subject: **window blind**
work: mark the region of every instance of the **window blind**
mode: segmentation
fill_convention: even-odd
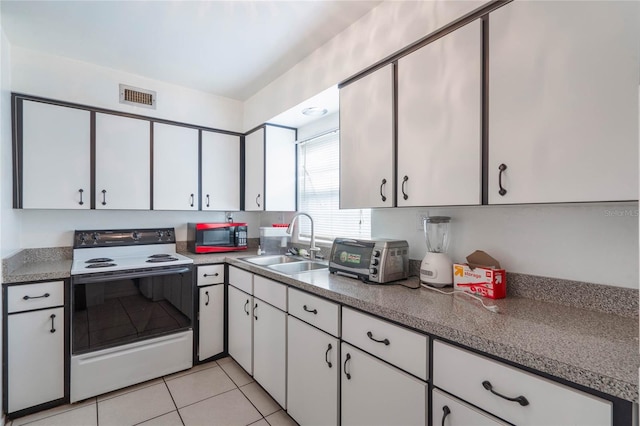
[[[300,143],[298,149],[298,205],[299,211],[309,213],[314,219],[316,239],[330,241],[337,237],[363,238],[370,239],[371,219],[370,209],[339,209],[339,132],[335,131]],[[309,221],[303,219],[299,221],[298,238],[310,238],[311,229]]]

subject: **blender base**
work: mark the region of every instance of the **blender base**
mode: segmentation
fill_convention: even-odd
[[[420,281],[431,286],[440,288],[453,285],[453,263],[445,253],[434,253],[428,252],[422,261],[420,268]]]

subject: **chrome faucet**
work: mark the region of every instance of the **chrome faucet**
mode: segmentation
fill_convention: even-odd
[[[294,223],[299,216],[305,216],[309,218],[311,225],[311,237],[309,251],[310,260],[314,260],[316,257],[316,253],[322,250],[315,246],[315,240],[314,225],[312,217],[309,214],[302,212],[295,214],[291,220],[286,232],[291,235],[293,230]]]

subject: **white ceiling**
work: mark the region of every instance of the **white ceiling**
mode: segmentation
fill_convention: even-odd
[[[88,62],[196,89],[237,100],[244,101],[376,6],[380,1],[137,1],[58,1],[2,0],[0,4],[2,15],[2,28],[13,45]]]

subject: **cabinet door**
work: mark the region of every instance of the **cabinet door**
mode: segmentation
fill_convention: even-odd
[[[90,112],[82,110],[23,100],[22,129],[22,208],[69,209],[90,209]]]
[[[133,209],[150,210],[150,179],[150,125],[148,121],[113,115],[96,113],[96,182],[95,186],[96,196],[96,209]]]
[[[398,69],[398,206],[472,205],[481,203],[481,49],[481,24],[479,20],[470,23],[399,60]]]
[[[378,425],[382,426],[393,425],[426,425],[427,399],[427,384],[345,343],[342,343],[342,362],[341,397],[342,425]]]
[[[434,388],[432,394],[432,425],[457,426],[465,426],[469,425],[478,426],[497,426],[499,425],[506,426],[507,424],[487,414],[482,412],[474,407],[448,395]]]
[[[253,378],[270,394],[277,403],[286,409],[286,313],[285,313],[258,299],[254,299],[253,316],[254,335],[253,342],[254,358]]]
[[[64,396],[64,374],[65,370],[64,355],[64,308],[59,308],[8,315],[7,340],[8,412],[13,412],[65,397]]]
[[[201,169],[202,173],[202,210],[212,210],[235,211],[240,210],[240,138],[236,136],[206,131],[202,131]]]
[[[288,129],[266,125],[265,129],[266,133],[265,144],[265,210],[272,211],[296,211],[296,131],[292,129]]]
[[[489,200],[490,204],[630,200],[638,200],[638,91],[640,27],[638,23],[639,4],[635,2],[595,2],[585,1],[555,2],[515,1],[489,14]],[[502,163],[508,167],[500,174],[499,168]],[[507,193],[500,195],[500,182]]]
[[[198,143],[199,139],[198,130],[189,128],[159,123],[154,123],[153,144],[153,210],[198,210],[198,163]]]
[[[198,322],[199,328],[199,333],[198,360],[202,361],[224,351],[224,284],[199,288],[199,318]]]
[[[394,207],[395,189],[394,167],[395,157],[393,129],[393,88],[394,84],[393,65],[390,64],[340,89],[340,208]]]
[[[338,398],[340,361],[339,352],[339,340],[289,315],[288,319],[287,378],[287,410],[289,415],[302,425],[312,425],[325,426],[338,424]]]
[[[250,134],[245,137],[245,211],[264,211],[264,160],[265,130],[261,128]]]
[[[253,297],[231,286],[228,286],[228,352],[239,365],[250,374],[252,374],[252,360],[253,346],[252,323]]]

